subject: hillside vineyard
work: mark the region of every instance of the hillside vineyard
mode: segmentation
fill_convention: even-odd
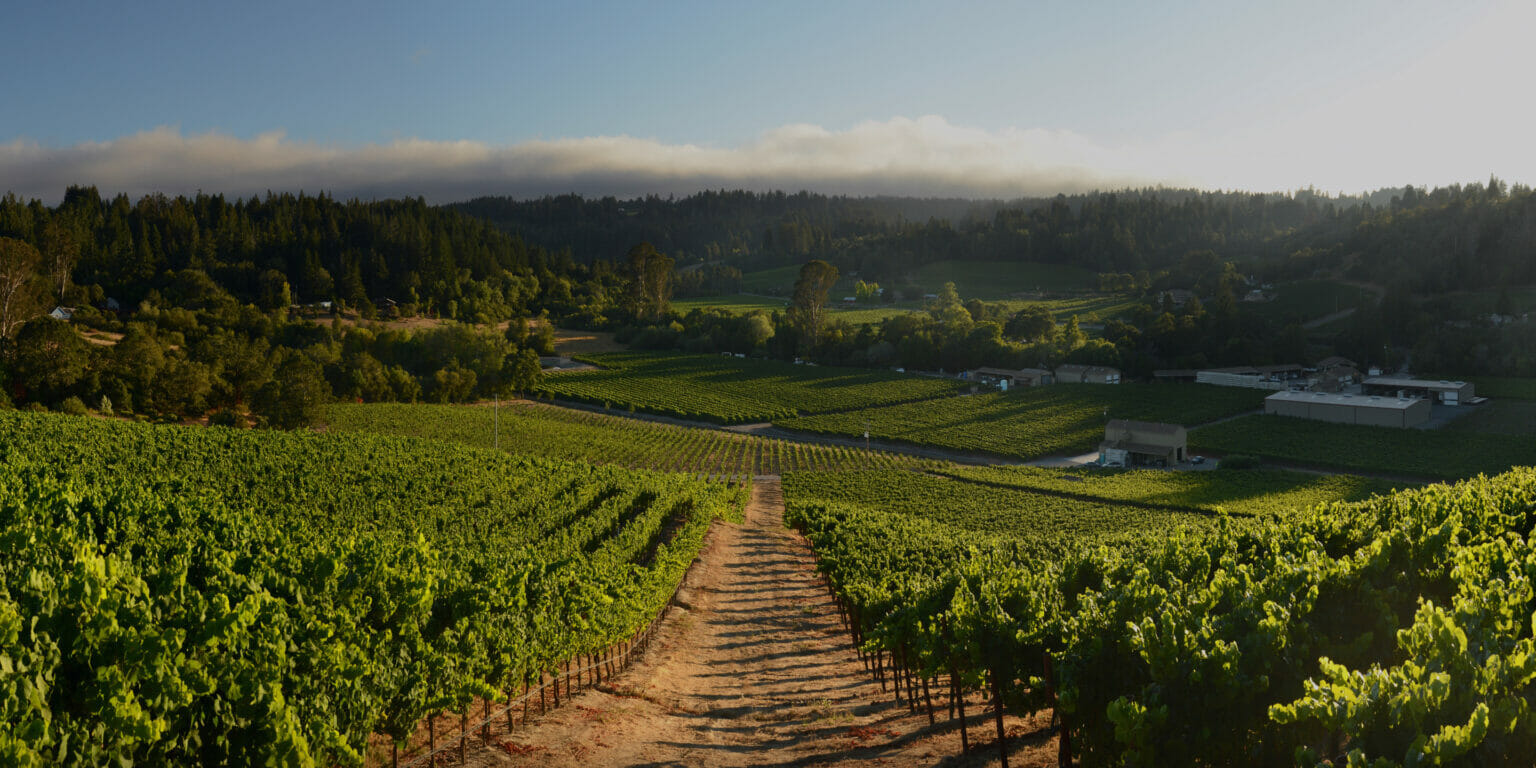
[[[279,765],[357,764],[372,732],[403,741],[429,713],[462,708],[474,697],[497,698],[569,660],[633,635],[657,615],[692,560],[711,519],[739,513],[742,491],[689,478],[506,455],[438,443],[369,436],[211,430],[8,413],[0,415],[0,540],[9,554],[0,564],[0,764]]]

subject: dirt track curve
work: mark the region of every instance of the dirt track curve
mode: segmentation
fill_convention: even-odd
[[[653,646],[630,669],[598,687],[577,693],[567,705],[514,732],[498,734],[467,756],[470,766],[535,766],[542,768],[601,766],[918,766],[998,764],[994,724],[975,701],[969,726],[974,756],[961,761],[958,723],[928,724],[926,713],[912,714],[866,674],[844,632],[803,537],[784,527],[779,477],[759,477],[743,525],[716,524]],[[1010,766],[1055,765],[1054,741],[1042,734],[1046,715],[1027,722],[1009,717]]]

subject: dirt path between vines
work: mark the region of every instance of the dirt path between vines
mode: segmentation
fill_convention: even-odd
[[[743,525],[716,524],[654,644],[630,669],[595,689],[578,692],[566,706],[508,734],[492,735],[491,744],[470,752],[468,765],[555,768],[600,766],[848,766],[873,764],[898,767],[998,764],[994,723],[978,695],[967,704],[973,756],[962,761],[958,721],[948,723],[935,690],[938,724],[930,727],[924,710],[914,715],[868,676],[844,632],[803,537],[784,527],[779,477],[758,477]],[[1011,766],[1055,766],[1055,741],[1045,734],[1048,713],[1028,720],[1007,717]]]

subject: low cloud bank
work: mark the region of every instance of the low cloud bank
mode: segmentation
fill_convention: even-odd
[[[486,195],[538,196],[571,192],[593,195],[687,194],[709,188],[809,190],[833,194],[1010,198],[1154,184],[1192,184],[1198,181],[1159,173],[1143,161],[1159,157],[1155,148],[1109,149],[1069,132],[1034,130],[985,131],[961,127],[932,116],[865,123],[841,132],[810,125],[790,125],[769,132],[755,142],[732,148],[679,145],[623,136],[534,141],[502,146],[466,141],[407,140],[356,147],[336,147],[288,139],[281,131],[244,139],[213,133],[187,136],[168,126],[109,141],[53,148],[23,139],[0,145],[0,189],[55,204],[69,184],[94,184],[106,195],[219,193],[241,197],[273,191],[328,192],[339,198],[423,197],[436,204]]]

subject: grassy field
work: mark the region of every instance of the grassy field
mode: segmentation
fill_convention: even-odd
[[[1486,403],[1474,407],[1466,408],[1466,412],[1444,427],[1448,431],[1522,436],[1536,441],[1536,402],[1505,397],[1493,399]],[[1477,392],[1482,393],[1480,385]]]
[[[1097,289],[1097,273],[1077,266],[1021,262],[1001,262],[954,260],[932,263],[919,268],[913,276],[913,280],[927,291],[936,293],[945,282],[954,282],[962,297],[989,300],[1008,298],[1018,293],[1048,291],[1092,291]]]
[[[1012,261],[997,262],[966,260],[950,260],[923,265],[910,275],[913,282],[927,292],[937,293],[945,282],[954,282],[962,297],[995,300],[1026,292],[1093,291],[1097,289],[1097,274],[1090,270],[1074,266]],[[792,265],[773,269],[744,273],[740,290],[750,293],[772,293],[776,295],[790,295],[802,265]],[[849,292],[858,278],[843,274],[834,290],[834,301]]]
[[[1508,435],[1488,434],[1462,430],[1429,431],[1343,425],[1277,416],[1255,415],[1198,429],[1190,433],[1190,450],[1224,454],[1245,454],[1306,465],[1438,479],[1455,479],[1501,472],[1511,467],[1536,465],[1536,436],[1512,440]]]
[[[783,267],[744,273],[741,282],[741,291],[749,293],[767,293],[778,295],[789,296],[804,264],[794,264]],[[840,298],[843,293],[850,293],[857,279],[845,274],[841,274],[833,290],[834,297]]]
[[[1490,398],[1505,399],[1536,400],[1536,379],[1530,378],[1498,377],[1466,377],[1465,380],[1474,384],[1476,395]],[[1449,378],[1445,376],[1438,376],[1434,378]]]
[[[1009,299],[987,303],[1002,304],[1010,315],[1028,305],[1042,305],[1050,311],[1058,323],[1063,323],[1076,314],[1083,323],[1101,322],[1119,315],[1131,307],[1135,302],[1121,295],[1101,294],[1091,294],[1075,297],[1034,300]],[[847,307],[833,307],[829,317],[854,324],[877,323],[887,318],[909,313],[926,311],[922,302],[899,302],[890,304],[860,304]]]
[[[1309,280],[1282,284],[1276,287],[1276,299],[1268,302],[1238,302],[1242,311],[1279,323],[1304,322],[1320,318],[1339,311],[1367,304],[1374,300],[1373,294],[1364,288],[1334,281],[1320,280]]]
[[[674,299],[671,303],[673,311],[685,314],[695,309],[718,308],[728,310],[736,314],[745,314],[760,310],[769,312],[786,310],[788,300],[745,294],[737,294],[679,299]]]
[[[1095,385],[1053,385],[1052,386],[826,414],[775,420],[776,426],[819,433],[859,436],[867,429],[874,438],[965,451],[981,452],[1025,459],[1093,450],[1101,440],[1107,419],[1122,418],[1193,425],[1258,409],[1266,392],[1200,385],[1137,384]]]
[[[1501,295],[1507,291],[1502,289],[1487,291],[1461,291],[1448,293],[1445,297],[1454,305],[1460,307],[1469,316],[1485,315],[1497,312]],[[1510,310],[1517,314],[1536,311],[1536,287],[1528,286],[1507,288]]]
[[[565,399],[715,423],[743,423],[880,404],[907,402],[953,395],[960,390],[961,382],[873,370],[794,365],[782,362],[715,356],[624,353],[588,357],[605,370],[554,374],[545,378],[541,392]]]
[[[329,430],[365,432],[441,440],[486,448],[495,446],[512,453],[675,472],[735,476],[806,470],[889,469],[929,469],[940,465],[936,462],[890,453],[835,446],[813,445],[705,429],[682,427],[522,401],[503,404],[498,413],[485,406],[399,404],[337,404],[326,407],[323,418]]]

